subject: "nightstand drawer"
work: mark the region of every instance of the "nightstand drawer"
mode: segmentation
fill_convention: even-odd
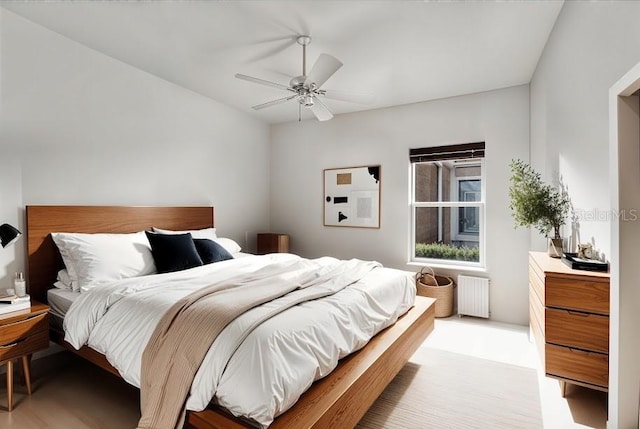
[[[546,373],[549,375],[596,385],[602,387],[608,387],[608,355],[598,353],[590,352],[553,345],[547,343],[546,348],[545,359]]]
[[[39,350],[48,348],[49,344],[49,334],[48,330],[45,330],[8,344],[0,346],[0,362],[31,354]]]
[[[575,348],[579,348],[604,353],[608,353],[609,340],[609,317],[595,314],[582,313],[565,310],[547,308],[545,312],[545,333],[547,342]]]
[[[12,343],[18,340],[37,333],[40,332],[48,332],[48,313],[44,313],[25,319],[6,324],[0,325],[0,346]]]
[[[544,303],[547,307],[551,307],[590,312],[607,315],[609,314],[609,287],[608,282],[594,282],[586,280],[569,279],[558,277],[547,276],[545,287],[545,299]]]

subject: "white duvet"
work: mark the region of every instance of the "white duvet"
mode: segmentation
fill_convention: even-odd
[[[411,273],[378,266],[369,272],[364,278],[331,296],[297,305],[269,319],[251,332],[236,351],[233,339],[276,302],[268,303],[248,311],[226,327],[214,342],[195,377],[187,403],[187,410],[201,411],[213,400],[237,416],[248,418],[263,427],[268,426],[276,416],[290,408],[313,381],[326,375],[334,369],[339,359],[364,346],[373,335],[391,324],[414,304],[415,284]],[[65,339],[76,348],[87,345],[103,354],[130,384],[140,387],[141,359],[145,347],[163,313],[177,300],[200,288],[224,279],[253,271],[277,261],[300,259],[292,254],[272,254],[234,259],[178,272],[125,279],[95,287],[75,300],[64,319]],[[326,269],[339,262],[333,258],[314,259],[321,269]]]

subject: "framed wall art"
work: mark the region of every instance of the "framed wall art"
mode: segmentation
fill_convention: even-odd
[[[360,227],[365,228],[380,228],[380,177],[381,165],[369,166],[324,169],[324,226]]]

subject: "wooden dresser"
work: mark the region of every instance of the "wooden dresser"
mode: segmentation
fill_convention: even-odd
[[[564,396],[566,383],[575,384],[602,391],[608,391],[609,310],[609,274],[589,271],[573,270],[559,259],[551,258],[544,252],[529,252],[529,280],[530,328],[535,340],[547,376],[559,379],[562,383],[562,391]]]

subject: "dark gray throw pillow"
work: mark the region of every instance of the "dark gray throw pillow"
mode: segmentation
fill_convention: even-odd
[[[208,239],[193,239],[196,249],[203,263],[204,264],[208,264],[222,261],[232,259],[234,259],[232,255],[223,247],[215,241]]]
[[[152,253],[158,274],[183,270],[203,265],[203,263],[196,249],[194,242],[190,233],[182,234],[159,234],[146,232],[147,237],[151,246]]]

